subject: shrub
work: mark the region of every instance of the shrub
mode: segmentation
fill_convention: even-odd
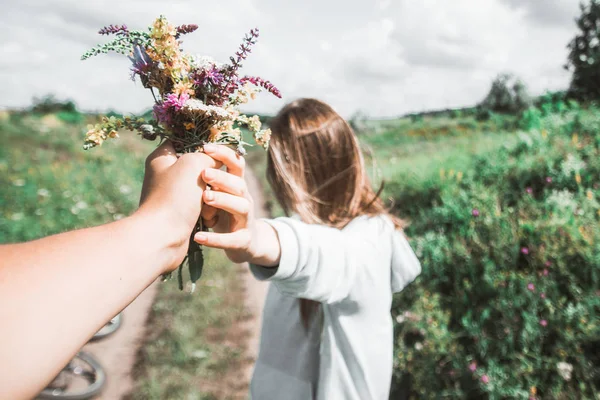
[[[411,218],[412,223],[406,231],[423,266],[422,277],[394,299],[393,312],[396,322],[393,392],[397,394],[404,389],[418,398],[513,399],[551,399],[596,398],[600,389],[600,290],[600,110],[572,111],[542,117],[530,108],[531,131],[521,133],[515,144],[478,158],[461,181],[439,178],[436,183],[407,181],[411,187],[396,185],[396,211]]]

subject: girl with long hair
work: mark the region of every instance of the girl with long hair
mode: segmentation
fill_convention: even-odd
[[[390,313],[393,292],[398,292],[417,277],[422,268],[402,232],[403,221],[390,214],[369,181],[357,138],[347,122],[325,103],[312,99],[300,99],[285,106],[270,124],[272,134],[268,155],[267,177],[275,195],[288,217],[257,221],[253,215],[253,202],[244,181],[244,159],[225,146],[205,145],[205,153],[224,164],[228,170],[206,169],[201,176],[213,189],[204,193],[203,221],[214,231],[197,233],[195,240],[202,245],[223,249],[233,262],[248,262],[256,279],[271,281],[264,309],[260,349],[250,388],[251,399],[358,399],[388,399],[393,365],[393,325]]]

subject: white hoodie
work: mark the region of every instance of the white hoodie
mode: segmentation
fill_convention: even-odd
[[[364,216],[355,219],[342,230],[320,225],[310,225],[291,218],[267,220],[277,232],[281,245],[281,259],[278,267],[272,268],[251,265],[252,272],[257,279],[271,281],[264,309],[260,349],[251,384],[250,392],[252,400],[310,400],[375,400],[388,399],[392,372],[393,356],[393,325],[390,313],[392,294],[400,291],[418,276],[421,270],[420,264],[401,231],[396,231],[389,218],[382,216],[369,218]],[[322,313],[316,317],[307,332],[304,327],[299,314],[299,298],[311,299],[320,302]]]

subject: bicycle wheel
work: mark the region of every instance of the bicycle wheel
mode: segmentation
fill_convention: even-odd
[[[92,341],[100,340],[112,334],[121,326],[123,317],[121,312],[113,318],[94,335],[91,340]]]
[[[79,352],[61,372],[57,378],[45,389],[38,395],[37,399],[43,399],[84,400],[91,399],[100,393],[106,381],[106,375],[104,369],[93,356],[85,352]]]

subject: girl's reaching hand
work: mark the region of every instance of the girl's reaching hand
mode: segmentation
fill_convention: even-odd
[[[231,260],[238,263],[245,262],[255,262],[267,266],[277,265],[279,261],[279,244],[275,231],[265,222],[255,220],[253,199],[250,195],[244,178],[245,166],[245,160],[233,150],[225,146],[219,145],[204,145],[204,152],[215,160],[223,163],[227,167],[227,172],[218,169],[208,168],[204,170],[201,176],[206,183],[211,186],[211,190],[206,190],[203,195],[204,204],[201,214],[205,226],[212,228],[214,232],[198,232],[194,238],[197,243],[211,247],[224,249]],[[260,243],[255,239],[261,237]]]

